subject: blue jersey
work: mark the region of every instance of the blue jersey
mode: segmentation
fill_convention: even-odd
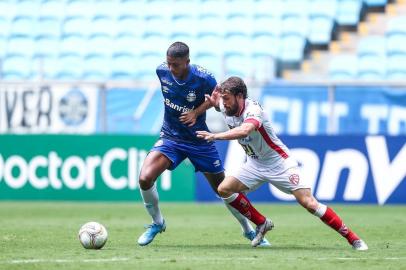
[[[156,72],[161,84],[161,89],[164,100],[165,111],[163,125],[161,129],[161,137],[177,141],[189,143],[208,144],[205,140],[196,137],[196,131],[201,130],[209,131],[205,122],[206,118],[206,114],[204,113],[197,117],[196,122],[193,126],[189,127],[181,122],[179,118],[183,112],[187,112],[197,108],[205,101],[205,94],[211,94],[217,83],[213,75],[198,65],[189,64],[189,70],[188,77],[183,81],[174,78],[165,62],[157,68]]]

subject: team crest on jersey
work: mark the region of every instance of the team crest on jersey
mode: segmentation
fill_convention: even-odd
[[[289,181],[294,185],[298,185],[300,180],[299,175],[297,174],[293,174],[289,176]]]
[[[188,102],[194,102],[196,99],[196,93],[192,90],[190,91],[189,92],[186,98]]]

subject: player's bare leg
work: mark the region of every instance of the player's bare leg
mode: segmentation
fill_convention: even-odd
[[[311,213],[318,217],[326,224],[346,238],[348,242],[352,245],[354,249],[359,250],[367,250],[368,248],[365,242],[358,237],[352,230],[347,227],[339,216],[329,207],[323,204],[318,202],[316,198],[311,194],[311,189],[299,189],[292,192],[298,202]]]
[[[166,229],[165,222],[160,211],[158,203],[159,201],[159,196],[156,187],[155,182],[159,175],[161,175],[166,169],[170,167],[171,162],[166,156],[161,153],[157,151],[153,151],[148,154],[145,160],[141,169],[139,180],[140,191],[144,202],[144,205],[147,211],[152,218],[153,222],[152,224],[148,226],[146,231],[139,237],[138,242],[141,245],[145,245],[149,244],[153,240],[157,233],[160,233]]]
[[[243,192],[248,190],[248,187],[234,177],[228,175],[224,180],[218,187],[218,192],[222,199],[227,203],[237,210],[243,215],[257,225],[255,237],[252,240],[251,244],[255,247],[261,244],[265,241],[268,242],[268,241],[264,239],[265,234],[273,228],[274,226],[273,222],[269,219],[267,219],[260,213],[253,206]]]

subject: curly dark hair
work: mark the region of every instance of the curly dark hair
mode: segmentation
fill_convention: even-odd
[[[231,76],[233,77],[230,77],[220,84],[220,87],[221,91],[228,92],[236,96],[240,93],[242,94],[244,99],[247,98],[247,87],[243,80],[240,78],[235,76]]]

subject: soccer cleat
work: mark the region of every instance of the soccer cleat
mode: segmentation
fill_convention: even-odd
[[[157,224],[153,223],[147,226],[146,229],[147,229],[138,239],[138,243],[140,246],[144,246],[147,245],[152,242],[156,235],[165,231],[166,227],[165,221],[164,220],[162,224]]]
[[[251,241],[255,238],[256,234],[255,231],[249,231],[251,232],[243,233],[243,235],[244,237]],[[264,237],[258,246],[259,247],[267,247],[271,246],[271,243],[265,238]]]
[[[367,245],[363,240],[360,239],[358,240],[353,241],[352,245],[353,249],[360,251],[364,251],[368,250],[368,246]]]
[[[273,229],[274,225],[272,221],[270,219],[266,219],[264,223],[259,225],[257,225],[255,238],[251,241],[251,245],[254,247],[257,247],[261,242],[264,238],[265,234],[269,231]]]

